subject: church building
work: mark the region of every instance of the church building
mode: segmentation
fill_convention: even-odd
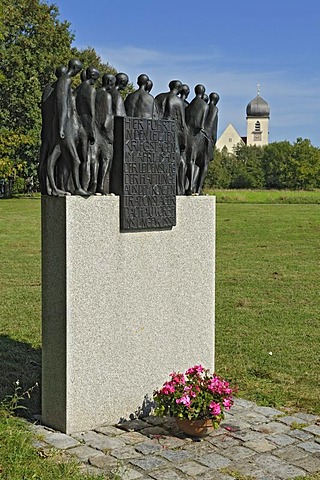
[[[234,126],[230,122],[216,142],[216,148],[220,150],[224,147],[226,147],[229,153],[233,153],[235,148],[238,144],[243,145],[254,145],[259,146],[268,145],[269,141],[269,129],[270,109],[269,104],[260,96],[259,87],[258,90],[258,95],[247,105],[246,110],[247,136],[245,137],[240,136]]]

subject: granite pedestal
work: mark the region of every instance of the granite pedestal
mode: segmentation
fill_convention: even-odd
[[[66,433],[88,430],[104,423],[114,423],[136,411],[141,406],[146,395],[152,398],[153,391],[161,386],[173,370],[180,371],[200,362],[210,369],[214,369],[214,282],[215,260],[215,197],[177,197],[177,225],[170,230],[121,233],[119,227],[119,196],[88,197],[70,196],[64,197],[42,196],[42,304],[43,326],[42,419],[44,424]]]

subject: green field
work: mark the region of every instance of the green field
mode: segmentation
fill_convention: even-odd
[[[290,411],[299,409],[312,413],[320,414],[320,355],[319,302],[320,279],[319,271],[320,259],[320,206],[316,200],[320,195],[316,192],[296,192],[296,205],[291,197],[291,204],[275,203],[269,200],[269,192],[254,192],[257,203],[252,200],[250,192],[235,192],[245,200],[217,204],[216,281],[216,368],[217,372],[232,379],[239,387],[239,396],[254,400],[263,405],[275,406]],[[40,381],[41,365],[40,278],[40,197],[3,200],[0,201],[0,363],[1,367],[0,386],[0,401],[8,393],[12,393],[17,379],[25,390]],[[35,388],[27,405],[30,413],[38,413],[40,408],[40,388]],[[315,194],[314,203],[309,203],[309,194]],[[224,196],[231,192],[219,192],[218,201]]]

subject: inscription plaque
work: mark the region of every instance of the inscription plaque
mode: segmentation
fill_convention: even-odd
[[[115,117],[115,154],[110,179],[111,192],[120,195],[120,228],[124,231],[128,231],[151,229],[168,229],[176,224],[176,131],[175,122],[168,120],[160,120],[142,119],[131,117]]]

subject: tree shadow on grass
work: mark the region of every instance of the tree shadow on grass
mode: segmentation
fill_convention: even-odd
[[[15,390],[19,397],[23,393],[35,386],[30,393],[30,398],[26,394],[19,404],[27,408],[24,409],[18,409],[16,413],[29,419],[33,419],[33,416],[41,412],[40,390],[41,374],[41,349],[35,349],[29,344],[17,341],[12,339],[6,335],[0,335],[0,402],[15,394]]]

